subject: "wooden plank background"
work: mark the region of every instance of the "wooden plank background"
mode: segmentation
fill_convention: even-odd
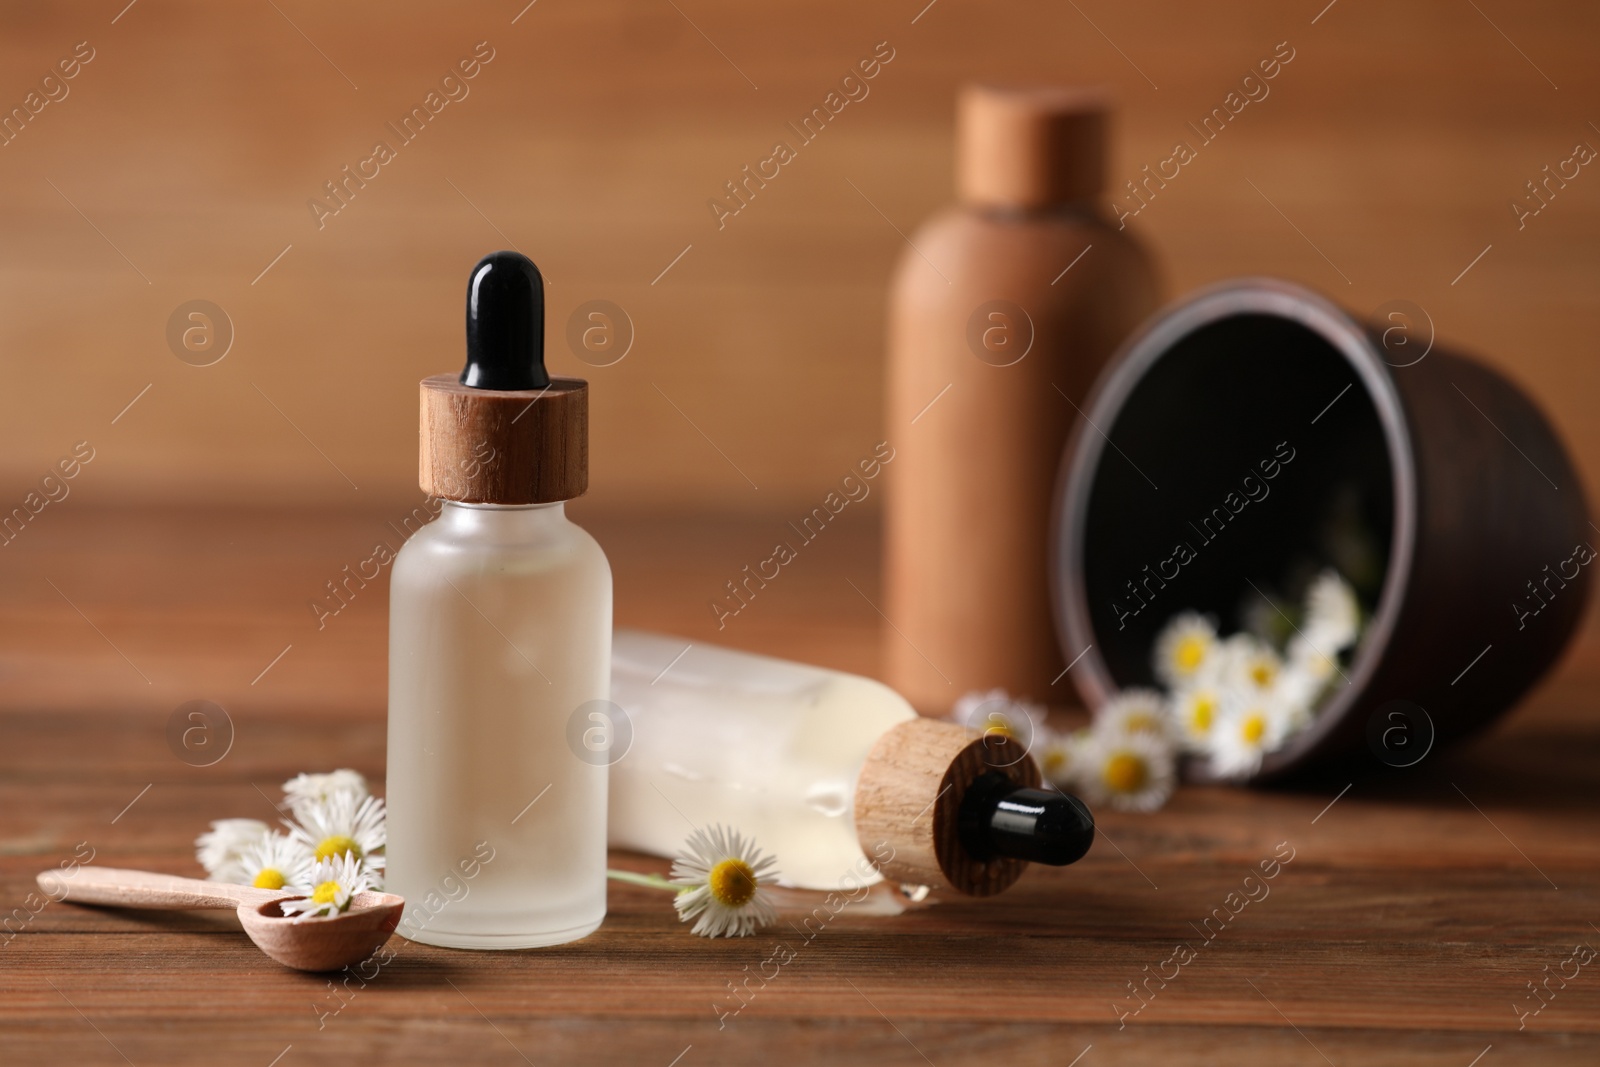
[[[1576,2],[1309,0],[1132,4],[898,0],[736,3],[725,0],[516,0],[342,4],[108,0],[76,5],[7,5],[0,12],[0,107],[19,105],[59,59],[87,40],[95,56],[0,154],[0,343],[8,387],[0,396],[0,482],[14,497],[78,440],[93,441],[103,458],[73,491],[98,499],[350,501],[409,493],[414,483],[415,381],[460,363],[463,277],[479,253],[511,243],[533,255],[549,276],[551,364],[594,380],[594,498],[602,503],[771,512],[806,506],[880,436],[884,280],[906,232],[951,197],[951,103],[958,84],[977,78],[1108,83],[1120,97],[1113,186],[1158,160],[1282,41],[1296,59],[1131,225],[1159,252],[1171,296],[1223,277],[1262,272],[1302,279],[1363,314],[1400,297],[1427,308],[1442,339],[1480,353],[1536,394],[1563,430],[1593,485],[1600,462],[1600,365],[1592,358],[1600,241],[1600,181],[1584,170],[1520,233],[1509,202],[1581,140],[1600,146],[1595,49],[1600,9]],[[895,53],[869,89],[720,232],[707,203],[883,40]],[[495,58],[321,230],[306,204],[483,40]],[[628,310],[638,339],[621,364],[588,370],[565,350],[565,321],[579,303],[600,297]],[[168,315],[193,298],[225,309],[237,337],[222,363],[199,369],[176,360],[165,339]],[[151,390],[113,427],[109,421],[148,384]]]

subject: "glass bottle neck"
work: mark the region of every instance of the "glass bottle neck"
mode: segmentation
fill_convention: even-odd
[[[446,500],[443,504],[437,520],[453,533],[511,541],[537,538],[567,524],[563,502],[522,505],[474,504]]]

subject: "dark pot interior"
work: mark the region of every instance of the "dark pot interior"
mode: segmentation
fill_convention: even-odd
[[[1149,657],[1158,631],[1178,610],[1191,609],[1214,615],[1224,633],[1245,629],[1242,608],[1253,586],[1293,596],[1320,564],[1338,563],[1341,553],[1319,532],[1341,522],[1360,522],[1374,541],[1358,585],[1369,609],[1375,603],[1389,560],[1393,522],[1392,461],[1378,413],[1367,390],[1351,387],[1354,376],[1347,359],[1316,333],[1295,322],[1258,314],[1240,314],[1209,324],[1185,336],[1153,363],[1133,388],[1107,432],[1118,448],[1102,452],[1088,495],[1083,582],[1090,618],[1106,666],[1118,687],[1155,684]],[[1194,553],[1191,562],[1179,566],[1179,543]]]

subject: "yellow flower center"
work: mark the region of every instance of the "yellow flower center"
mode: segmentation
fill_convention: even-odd
[[[1058,771],[1064,767],[1067,761],[1064,753],[1058,749],[1046,753],[1044,760],[1044,769],[1048,772],[1054,772]]]
[[[1101,773],[1106,787],[1116,793],[1134,793],[1143,788],[1149,776],[1147,765],[1141,757],[1131,753],[1118,753],[1107,761]]]
[[[717,863],[712,869],[708,878],[708,888],[713,898],[722,905],[731,908],[738,908],[748,904],[755,894],[757,886],[753,870],[744,860],[737,858],[728,858]]]
[[[1206,655],[1207,641],[1202,637],[1195,634],[1181,638],[1175,650],[1175,659],[1178,669],[1185,674],[1191,674],[1199,668]]]
[[[1207,696],[1197,698],[1191,706],[1190,721],[1193,728],[1197,731],[1203,733],[1209,731],[1213,722],[1217,703],[1215,699]]]
[[[1142,732],[1160,733],[1160,722],[1154,715],[1141,712],[1129,715],[1124,719],[1126,731],[1136,733]]]
[[[1006,719],[998,713],[992,713],[988,716],[984,734],[996,734],[1012,740],[1021,740]]]
[[[342,886],[336,881],[329,880],[321,883],[315,887],[310,898],[313,903],[321,905],[336,904]]]
[[[336,857],[346,853],[352,854],[354,858],[361,859],[363,854],[359,844],[352,838],[342,835],[335,835],[323,839],[318,845],[315,851],[315,858],[321,860]]]
[[[1251,665],[1249,672],[1250,677],[1256,686],[1264,689],[1271,684],[1276,672],[1274,665],[1268,660],[1260,660]]]
[[[1246,716],[1240,726],[1241,737],[1249,744],[1255,745],[1260,743],[1266,732],[1266,720],[1262,714],[1257,713]]]
[[[264,868],[257,874],[252,883],[254,887],[263,889],[276,890],[283,888],[286,883],[286,878],[280,871],[274,868]]]

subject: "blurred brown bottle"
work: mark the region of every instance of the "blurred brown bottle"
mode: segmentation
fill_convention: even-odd
[[[888,440],[895,450],[886,515],[886,662],[889,682],[923,711],[943,712],[966,691],[996,687],[1048,705],[1076,703],[1052,619],[1046,545],[1057,471],[1070,430],[1097,374],[1116,347],[1159,303],[1158,283],[1150,256],[1096,203],[1105,181],[1109,102],[1103,93],[1089,89],[971,87],[959,98],[957,128],[958,203],[931,218],[913,235],[894,272],[889,313]]]

